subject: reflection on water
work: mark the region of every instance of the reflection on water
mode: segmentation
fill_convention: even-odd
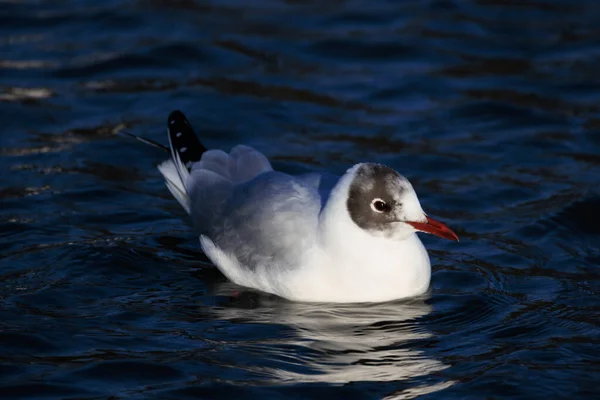
[[[511,2],[500,0],[380,1],[265,1],[138,0],[34,2],[0,0],[0,395],[9,398],[210,398],[545,398],[597,398],[599,329],[595,316],[600,300],[599,248],[600,86],[597,78],[600,5],[596,0]],[[372,305],[295,304],[231,287],[202,254],[185,215],[167,191],[155,166],[165,154],[119,136],[123,129],[165,143],[164,122],[171,109],[183,109],[207,146],[226,149],[243,142],[264,151],[283,172],[327,171],[338,174],[357,161],[376,161],[392,166],[410,178],[425,209],[454,226],[462,241],[455,245],[423,236],[434,266],[430,299]]]
[[[295,303],[276,298],[248,292],[236,293],[241,288],[226,283],[219,286],[218,295],[235,293],[222,308],[213,309],[213,313],[220,319],[255,324],[280,324],[293,328],[295,335],[287,342],[306,347],[309,351],[299,359],[291,358],[292,362],[300,364],[308,369],[308,373],[280,370],[269,371],[268,375],[277,382],[287,383],[316,382],[347,383],[355,381],[375,381],[390,382],[398,380],[405,380],[439,371],[446,367],[439,361],[427,356],[424,352],[412,348],[414,340],[432,337],[425,327],[419,325],[419,318],[432,312],[432,307],[425,303],[425,299],[377,304],[345,304]],[[265,348],[267,356],[285,356],[284,352],[278,355]],[[425,391],[433,388],[421,388]]]

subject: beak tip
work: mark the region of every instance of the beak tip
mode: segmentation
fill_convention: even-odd
[[[446,238],[453,241],[460,242],[460,241],[457,235],[453,232],[451,232]]]

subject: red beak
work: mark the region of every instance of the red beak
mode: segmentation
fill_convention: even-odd
[[[443,238],[451,240],[459,241],[458,237],[449,227],[444,224],[429,217],[425,217],[427,218],[427,222],[406,222],[410,225],[413,226],[416,230],[436,235]]]

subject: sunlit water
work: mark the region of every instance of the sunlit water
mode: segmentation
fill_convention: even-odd
[[[593,1],[253,1],[133,0],[49,2],[0,0],[0,202],[0,397],[74,399],[139,398],[389,398],[594,398],[598,395],[600,260],[600,3]],[[123,129],[166,143],[165,119],[172,109],[184,110],[208,147],[228,148],[240,142],[254,146],[274,160],[275,167],[287,172],[322,170],[339,173],[358,161],[377,161],[394,167],[412,180],[426,212],[448,223],[461,238],[460,244],[423,236],[433,262],[432,293],[414,301],[364,305],[297,304],[230,285],[201,252],[185,214],[167,190],[155,166],[166,154],[118,135]]]

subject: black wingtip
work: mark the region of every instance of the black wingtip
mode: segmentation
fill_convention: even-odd
[[[172,151],[177,153],[183,164],[189,169],[192,163],[200,161],[202,155],[207,149],[198,139],[191,125],[184,114],[178,110],[173,110],[168,117],[168,133]],[[175,155],[173,152],[173,158]]]
[[[169,114],[168,119],[168,124],[171,125],[172,123],[176,123],[176,121],[187,121],[187,119],[183,113],[181,111],[177,110],[174,110]]]

